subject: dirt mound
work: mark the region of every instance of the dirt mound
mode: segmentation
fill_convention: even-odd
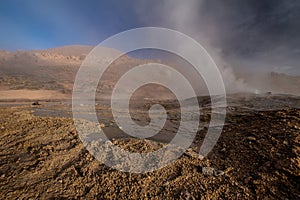
[[[100,163],[90,155],[79,139],[71,119],[65,118],[38,117],[31,115],[28,107],[18,108],[0,108],[0,157],[0,199],[30,198],[45,199],[55,198],[70,199],[76,198],[83,199],[132,199],[148,198],[167,199],[179,198],[184,199],[300,199],[299,179],[300,173],[299,147],[300,137],[300,110],[288,110],[261,112],[243,115],[230,115],[227,119],[228,123],[225,127],[217,145],[207,158],[202,160],[195,158],[188,153],[183,156],[172,164],[159,170],[144,174],[133,174],[121,172],[111,169]],[[146,151],[156,149],[155,143],[139,140],[115,140],[116,144],[125,149],[133,151]],[[203,170],[211,169],[202,167],[208,167],[225,172],[219,176],[205,175]],[[194,150],[198,145],[196,141]]]

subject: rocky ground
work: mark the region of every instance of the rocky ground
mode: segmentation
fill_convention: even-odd
[[[122,172],[109,168],[92,157],[82,144],[74,127],[72,119],[59,117],[42,117],[32,115],[30,106],[0,107],[0,199],[139,199],[300,199],[300,109],[283,109],[272,111],[258,111],[246,113],[230,113],[220,139],[212,152],[202,160],[193,157],[193,153],[188,152],[170,165],[156,171],[143,174],[134,174]],[[146,140],[121,139],[113,141],[126,150],[149,152],[156,148],[160,144]],[[221,173],[212,173],[216,170]],[[197,142],[193,145],[196,149]]]

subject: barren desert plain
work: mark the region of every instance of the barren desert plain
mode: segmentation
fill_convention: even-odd
[[[282,88],[276,93],[234,93],[227,96],[227,111],[225,124],[217,144],[205,158],[199,158],[198,152],[206,132],[210,118],[210,98],[206,96],[199,96],[198,101],[202,108],[200,122],[202,126],[189,149],[178,159],[171,164],[155,171],[140,174],[118,171],[107,166],[93,157],[81,141],[72,119],[71,98],[73,82],[79,65],[92,47],[80,46],[73,46],[41,51],[8,52],[4,51],[0,53],[0,193],[0,199],[196,199],[300,199],[300,114],[299,77],[287,78],[287,75],[273,73],[270,77],[270,89],[273,82],[281,81]],[[177,101],[163,99],[158,102],[166,108],[168,115],[167,123],[158,135],[148,139],[137,139],[126,136],[113,120],[109,103],[105,98],[96,102],[96,107],[99,123],[112,143],[130,152],[150,152],[159,149],[173,137],[179,125],[180,115]],[[139,124],[146,124],[150,121],[147,112],[150,106],[157,102],[155,98],[142,101],[138,97],[131,106],[133,119]],[[142,62],[126,57],[118,63],[124,67]],[[101,91],[112,90],[112,78],[102,81]],[[281,94],[289,88],[296,94]],[[111,71],[110,74],[117,77],[116,72]]]

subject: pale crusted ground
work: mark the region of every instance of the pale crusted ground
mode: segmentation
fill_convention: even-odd
[[[37,99],[42,100],[46,100],[51,99],[55,100],[56,99],[65,99],[69,98],[70,95],[67,95],[57,91],[53,90],[31,90],[24,89],[20,90],[0,90],[0,99],[3,100],[12,100],[12,99],[16,100],[20,99],[33,100]]]

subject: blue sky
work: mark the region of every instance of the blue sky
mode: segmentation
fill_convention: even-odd
[[[119,1],[115,0],[103,1],[50,0],[3,0],[0,6],[0,49],[12,50],[23,49],[42,49],[52,47],[75,44],[80,44],[95,45],[108,37],[121,31],[136,27],[142,26],[136,14],[128,1]]]

